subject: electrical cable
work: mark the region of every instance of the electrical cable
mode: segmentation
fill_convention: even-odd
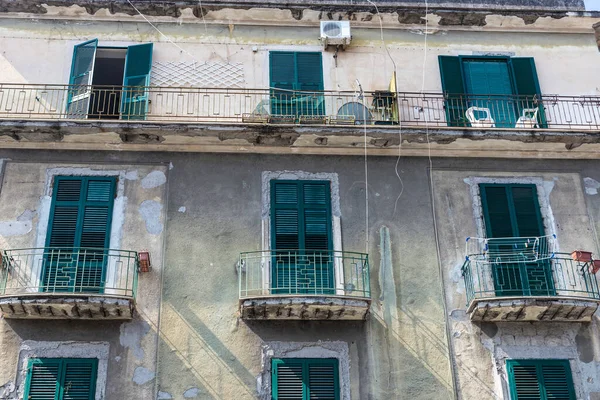
[[[447,302],[447,295],[444,283],[444,272],[441,259],[439,234],[437,222],[435,200],[433,170],[433,163],[431,153],[431,145],[429,127],[429,123],[426,110],[424,110],[424,115],[426,138],[428,149],[429,179],[429,185],[431,200],[431,206],[435,245],[438,262],[438,272],[442,295],[442,304],[444,315],[446,336],[446,340],[448,344],[448,354],[454,399],[458,399],[456,368],[454,361],[454,355],[452,337]],[[428,48],[428,19],[429,7],[428,0],[424,0],[425,6],[425,20],[424,41],[421,95],[424,95],[426,80],[426,71]]]
[[[398,97],[397,82],[397,65],[389,50],[384,38],[383,27],[383,20],[379,12],[377,5],[370,0],[366,1],[374,7],[379,20],[380,34],[380,39],[385,50],[393,66],[394,72],[394,89],[395,89],[399,128],[398,131],[399,140],[398,147],[398,156],[395,164],[394,171],[399,181],[401,187],[398,195],[394,203],[394,207],[392,216],[392,220],[395,217],[398,203],[404,192],[404,184],[398,170],[399,165],[402,155],[402,121],[400,117],[400,106]]]

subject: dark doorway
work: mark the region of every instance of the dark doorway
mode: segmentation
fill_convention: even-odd
[[[93,72],[92,90],[88,114],[88,119],[120,119],[121,97],[124,73],[125,61],[127,48],[104,48],[98,47],[96,54]]]

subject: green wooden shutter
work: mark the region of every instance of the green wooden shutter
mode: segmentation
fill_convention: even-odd
[[[507,369],[512,400],[575,400],[575,393],[570,366],[568,360],[507,360]]]
[[[272,288],[279,293],[309,293],[318,294],[331,293],[334,288],[334,275],[331,251],[333,247],[330,185],[329,181],[297,181],[271,180],[271,247],[274,252],[271,280]]]
[[[465,86],[463,80],[461,62],[460,58],[455,56],[439,56],[438,59],[443,90],[445,98],[445,109],[448,126],[468,126],[465,114],[467,108],[465,96],[466,92]]]
[[[33,400],[94,400],[95,398],[98,359],[66,359],[52,358],[50,359],[30,359],[28,365],[28,372],[25,386],[24,399]]]
[[[288,90],[294,90],[298,89],[297,85],[295,53],[293,52],[269,52],[270,78],[270,87]]]
[[[33,400],[56,400],[60,389],[59,384],[61,376],[61,362],[57,360],[29,359],[27,378],[24,395],[24,399]]]
[[[339,383],[338,362],[334,359],[315,359],[307,362],[309,399],[330,400],[335,400],[339,398]]]
[[[491,238],[514,237],[535,237],[544,235],[543,223],[539,206],[536,186],[527,184],[480,184],[480,190],[487,236]]]
[[[62,389],[62,397],[60,400],[95,400],[95,391],[97,371],[97,359],[70,359],[64,361],[63,365],[64,371],[64,377]]]
[[[153,43],[147,43],[138,45],[129,46],[127,50],[124,73],[123,86],[124,86],[121,105],[121,115],[122,119],[133,120],[145,120],[148,109],[148,87],[150,84],[150,77],[152,62]]]
[[[338,359],[272,359],[272,399],[275,400],[295,399],[300,400],[339,400],[340,396],[339,385]]]
[[[97,38],[74,46],[74,50],[69,81],[70,85],[67,102],[67,113],[70,118],[87,118],[91,94],[94,64],[98,42]]]
[[[323,77],[322,54],[317,52],[296,52],[296,63],[295,67],[297,71],[297,81],[298,89],[302,91],[319,91],[323,90]]]
[[[296,52],[297,88],[302,91],[297,99],[297,106],[296,111],[297,115],[321,116],[325,114],[324,101],[324,97],[322,93],[305,93],[308,92],[316,92],[323,91],[323,76],[322,57],[321,53],[311,52]]]
[[[56,290],[95,291],[103,287],[104,273],[107,261],[106,250],[109,246],[116,179],[112,177],[60,177],[55,177],[53,196],[46,245],[46,254],[43,271],[43,289],[52,291]]]
[[[301,361],[272,359],[272,397],[274,400],[297,399],[304,399],[303,368],[303,364]]]
[[[519,114],[522,113],[523,108],[538,108],[538,123],[541,128],[547,128],[543,105],[539,101],[541,98],[541,91],[534,59],[535,58],[517,57],[511,59],[512,66],[516,88],[516,92],[519,96]],[[536,103],[535,99],[539,100]]]
[[[468,106],[488,108],[494,121],[496,127],[503,127],[510,128],[514,127],[517,119],[517,105],[513,96],[514,93],[508,58],[477,57],[472,59],[468,58],[462,58],[466,90],[469,95]]]
[[[319,93],[309,93],[323,91],[323,78],[322,55],[317,52],[269,52],[271,99],[271,113],[277,115],[324,115],[325,111],[324,104],[324,96]],[[300,93],[290,91],[302,91]],[[285,89],[279,91],[275,89]]]
[[[526,239],[520,240],[515,238],[544,236],[544,229],[538,199],[536,185],[520,184],[480,184],[480,190],[487,238],[508,238],[504,240],[499,240],[490,245],[490,250],[499,253],[517,254],[516,249],[520,247],[526,248],[531,245]],[[555,292],[550,263],[546,259],[534,262],[504,262],[492,264],[492,272],[497,296],[503,296],[540,295],[553,296]],[[513,254],[512,259],[517,258]]]

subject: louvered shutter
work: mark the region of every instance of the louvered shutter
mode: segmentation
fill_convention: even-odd
[[[44,265],[44,286],[46,290],[55,290],[96,291],[103,286],[104,272],[107,260],[105,249],[109,247],[111,221],[116,179],[111,177],[56,177],[55,181]]]
[[[61,371],[61,362],[53,360],[30,360],[29,364],[26,387],[24,395],[24,399],[33,400],[56,400],[59,393],[59,383]]]
[[[324,96],[319,93],[305,93],[308,92],[318,92],[323,90],[323,80],[322,57],[321,53],[311,52],[296,52],[297,87],[302,92],[297,99],[297,115],[325,115],[324,104]]]
[[[272,398],[275,400],[289,400],[304,399],[303,366],[303,362],[296,362],[292,360],[273,360],[272,367],[272,380],[273,394]]]
[[[95,59],[98,42],[97,38],[74,46],[69,85],[70,83],[67,102],[67,113],[69,118],[83,119],[88,117],[87,116],[90,103],[92,90],[93,72],[95,63]]]
[[[148,87],[150,84],[150,77],[152,62],[153,43],[146,43],[127,47],[123,84],[124,88],[124,92],[121,98],[121,118],[127,120],[145,120],[148,108]]]
[[[475,59],[463,59],[463,67],[466,91],[469,95],[469,106],[488,108],[494,121],[496,127],[514,127],[516,122],[517,108],[513,97],[514,91],[509,66],[507,58],[498,59],[490,58],[479,58]],[[476,116],[480,117],[476,111]]]
[[[484,214],[487,237],[492,238],[514,237],[515,234],[511,218],[509,203],[509,194],[506,186],[502,185],[480,185],[480,189]]]
[[[97,359],[72,359],[64,362],[64,378],[62,388],[62,400],[94,400],[95,396],[95,389],[97,369]]]
[[[536,365],[513,365],[511,371],[515,389],[516,400],[541,400],[542,392],[540,387],[540,383],[538,377]]]
[[[511,59],[512,68],[515,80],[516,92],[519,96],[519,114],[522,113],[523,108],[538,108],[538,123],[541,128],[547,128],[543,105],[538,102],[536,103],[534,99],[541,100],[541,91],[534,59],[529,57],[517,57]]]
[[[509,238],[504,246],[501,241],[496,241],[493,245],[492,251],[514,254],[519,246],[525,248],[531,244],[524,240],[520,242],[513,238],[528,237],[538,237],[544,235],[543,223],[537,198],[537,191],[535,185],[519,184],[481,184],[480,188],[487,238]],[[536,262],[503,263],[493,264],[493,277],[497,296],[544,295],[553,296],[555,292],[550,263],[544,260]]]
[[[307,366],[308,370],[308,380],[309,400],[335,400],[339,398],[338,372],[337,367],[337,360],[325,359],[327,360],[313,360],[309,362]]]
[[[440,56],[438,57],[442,86],[445,98],[445,104],[446,118],[448,126],[468,126],[465,114],[467,108],[465,96],[466,90],[463,81],[460,58],[455,56]]]
[[[543,363],[537,368],[541,369],[541,374],[543,378],[545,395],[547,399],[558,400],[574,400],[575,396],[570,367],[568,361],[559,361],[561,362]]]
[[[334,359],[272,359],[272,399],[277,400],[339,400],[339,383],[338,360]]]
[[[507,368],[512,400],[575,400],[575,394],[570,367],[568,360],[507,360]]]
[[[293,90],[298,90],[297,83],[295,56],[295,52],[269,52],[270,79],[271,97],[271,113],[275,115],[296,115],[296,110],[294,101],[295,97]]]
[[[274,254],[271,286],[279,293],[330,293],[334,286],[333,265],[330,251],[332,247],[331,204],[330,183],[323,181],[282,181],[272,180],[271,185],[271,203],[272,233],[271,244]]]

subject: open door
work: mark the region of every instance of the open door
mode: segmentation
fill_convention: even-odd
[[[145,120],[148,109],[149,100],[148,97],[148,88],[150,81],[150,74],[152,62],[153,43],[129,46],[126,55],[123,83],[123,91],[121,103],[121,119],[128,120]]]
[[[67,101],[67,118],[82,119],[87,118],[88,111],[91,98],[93,72],[98,40],[94,39],[75,46],[74,50],[69,83],[70,84]]]

